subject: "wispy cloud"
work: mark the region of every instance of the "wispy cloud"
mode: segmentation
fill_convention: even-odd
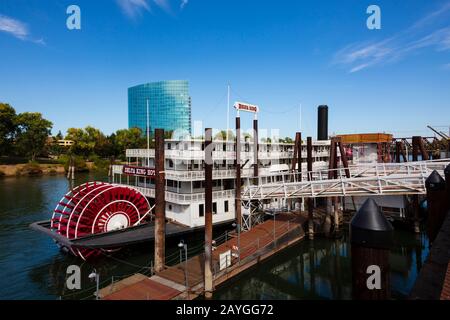
[[[156,7],[170,15],[175,15],[176,11],[182,11],[188,4],[190,0],[116,0],[123,13],[130,18],[134,19],[140,16],[145,12],[153,12],[151,8]]]
[[[35,39],[31,37],[30,32],[26,24],[16,19],[2,15],[0,15],[0,32],[4,32],[9,34],[21,40],[25,41],[29,41],[38,44],[45,45],[45,41],[41,38],[39,39]]]
[[[427,15],[409,27],[383,40],[351,44],[337,52],[334,57],[333,63],[347,68],[351,74],[374,66],[398,61],[408,55],[425,48],[431,48],[437,51],[445,51],[450,50],[450,27],[449,23],[450,3],[446,3],[445,5]]]
[[[146,11],[150,12],[151,10],[150,6],[147,0],[116,0],[119,6],[122,10],[124,14],[133,19],[141,15],[145,11]]]
[[[2,31],[10,34],[19,39],[24,40],[28,37],[29,33],[28,29],[26,25],[20,21],[6,16],[0,15],[0,31]]]
[[[188,5],[189,1],[190,0],[181,0],[180,9],[182,10]]]

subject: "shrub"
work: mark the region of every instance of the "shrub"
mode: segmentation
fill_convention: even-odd
[[[18,169],[17,168],[16,175],[31,175],[29,176],[41,175],[43,172],[40,166],[37,162],[33,161],[30,161],[22,167]]]
[[[79,156],[73,156],[75,164],[75,168],[76,172],[84,172],[88,171],[88,166],[87,168],[86,162],[83,157]],[[66,173],[68,170],[68,169],[70,161],[70,156],[64,155],[58,159],[58,162],[64,166]]]
[[[91,162],[92,160],[94,164],[93,169],[97,171],[107,172],[109,169],[110,160],[101,159],[100,157],[96,156],[91,156]]]

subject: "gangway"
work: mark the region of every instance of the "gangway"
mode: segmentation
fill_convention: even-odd
[[[299,172],[285,172],[259,176],[257,184],[252,184],[251,179],[255,181],[253,177],[249,177],[241,195],[241,201],[245,204],[254,200],[259,201],[278,198],[292,199],[297,198],[309,198],[353,196],[398,195],[426,194],[425,181],[431,173],[435,170],[442,175],[446,166],[450,163],[450,158],[449,159],[435,160],[399,163],[382,163],[353,165],[346,168],[329,169],[298,173]],[[334,176],[337,171],[337,178],[329,180],[328,176]]]

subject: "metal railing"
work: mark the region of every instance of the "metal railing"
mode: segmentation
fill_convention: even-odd
[[[404,163],[381,163],[349,166],[348,170],[344,168],[320,170],[309,172],[302,172],[300,177],[300,173],[277,173],[258,177],[258,185],[253,185],[249,182],[245,184],[241,199],[246,201],[276,198],[322,197],[337,196],[395,195],[400,194],[425,194],[425,179],[435,170],[442,175],[446,166],[450,163],[450,159],[412,162]],[[328,178],[337,176],[337,178]]]
[[[172,159],[201,160],[205,159],[205,151],[201,150],[169,150],[165,149],[165,157]],[[258,158],[263,160],[270,159],[292,159],[294,154],[294,150],[284,151],[278,151],[271,150],[267,151],[258,151]],[[155,149],[126,149],[126,157],[131,158],[154,158],[155,154]],[[213,160],[234,160],[236,156],[236,151],[221,151],[217,150],[212,152]],[[329,157],[329,151],[317,151],[313,150],[313,157]],[[253,151],[243,151],[241,153],[241,159],[245,160],[248,159],[253,159]],[[302,152],[302,158],[306,158],[306,152]]]
[[[268,253],[272,250],[276,249],[278,246],[283,245],[294,239],[299,237],[299,232],[303,232],[303,227],[298,223],[294,223],[289,220],[278,226],[274,225],[274,229],[267,234],[258,237],[248,244],[246,246],[235,249],[228,244],[225,252],[229,250],[231,251],[231,259],[225,268],[220,269],[220,259],[213,259],[213,275],[215,279],[226,274],[236,267],[247,263],[253,259],[264,254]],[[237,234],[232,237],[237,238]]]

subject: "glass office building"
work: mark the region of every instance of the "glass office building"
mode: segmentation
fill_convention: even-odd
[[[147,129],[147,99],[149,104],[149,125],[150,131],[153,135],[155,129],[163,129],[166,131],[176,131],[184,135],[187,133],[191,134],[191,99],[189,95],[188,81],[182,80],[175,80],[171,81],[163,81],[144,84],[135,86],[128,89],[128,110],[129,128],[137,127],[141,129],[145,136]]]

